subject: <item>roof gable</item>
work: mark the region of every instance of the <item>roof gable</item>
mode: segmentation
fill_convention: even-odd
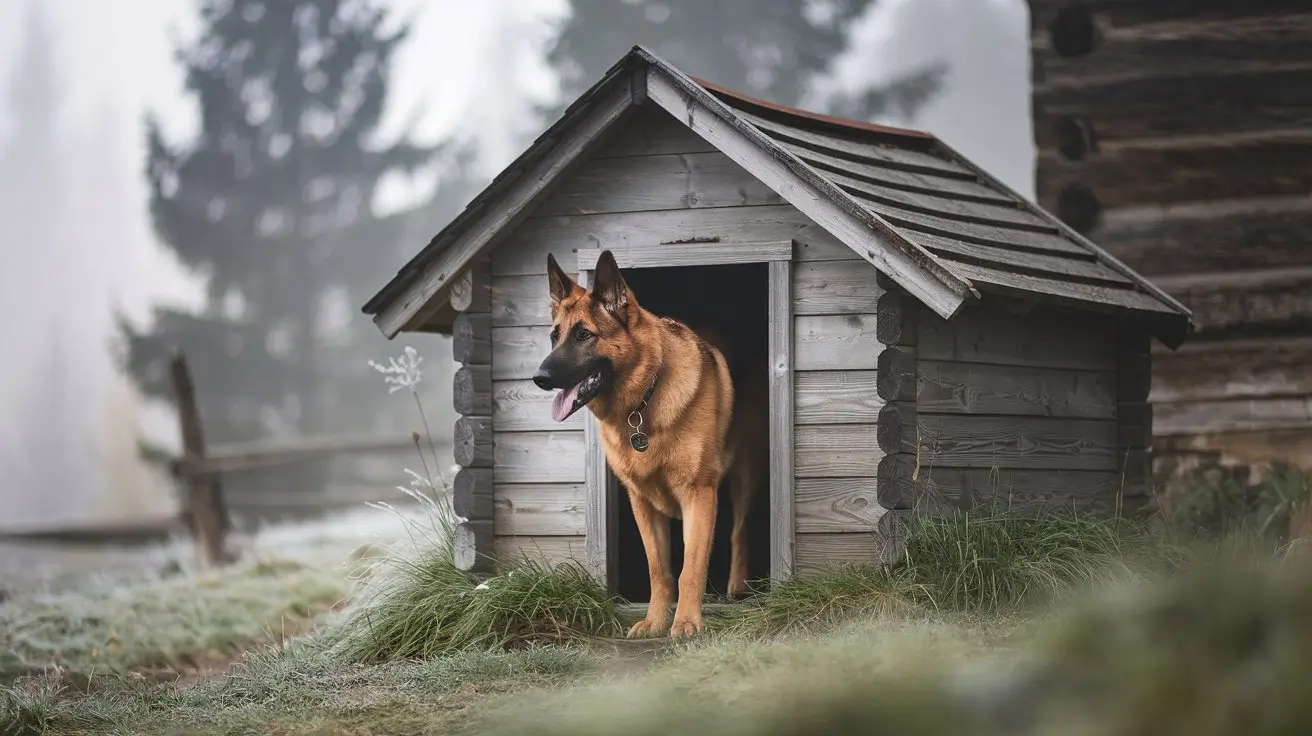
[[[515,227],[634,104],[652,104],[665,110],[940,315],[949,318],[962,304],[989,292],[1017,294],[1092,309],[1135,313],[1146,318],[1166,345],[1176,347],[1189,329],[1189,312],[1176,301],[1032,203],[1013,192],[929,134],[841,119],[768,103],[686,76],[640,47],[635,47],[420,252],[365,307],[389,338],[403,329],[413,329],[446,301],[446,292],[461,269]]]

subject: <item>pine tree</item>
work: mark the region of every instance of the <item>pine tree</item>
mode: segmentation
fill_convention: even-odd
[[[873,4],[871,0],[809,0],[802,2],[775,0],[569,0],[571,10],[548,52],[548,62],[560,73],[563,101],[544,112],[552,120],[636,42],[689,73],[777,103],[795,105],[802,102],[812,78],[828,70],[828,65],[847,45],[847,27]],[[912,113],[938,89],[944,70],[935,66],[913,72],[888,84],[830,101],[844,114],[865,119],[897,106],[904,114]]]
[[[387,98],[387,80],[392,58],[408,29],[387,31],[388,15],[377,0],[199,0],[202,33],[195,44],[177,53],[186,73],[186,87],[199,103],[200,134],[181,146],[166,141],[155,121],[147,119],[149,207],[160,240],[207,280],[205,308],[199,313],[160,307],[149,330],[140,334],[125,324],[127,366],[146,395],[172,400],[166,366],[171,349],[179,348],[189,356],[209,442],[252,441],[273,435],[348,431],[351,417],[334,409],[331,354],[325,352],[324,314],[330,295],[359,291],[361,263],[382,263],[394,270],[400,263],[390,250],[378,251],[377,244],[331,236],[372,219],[370,208],[381,178],[393,172],[413,173],[435,162],[441,147],[418,145],[405,136],[382,147],[372,145]],[[313,476],[297,476],[298,486],[315,485]]]

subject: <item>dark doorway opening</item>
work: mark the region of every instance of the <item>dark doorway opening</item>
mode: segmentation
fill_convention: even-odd
[[[769,325],[768,320],[768,264],[752,264],[624,269],[623,274],[640,305],[657,315],[712,324],[727,337],[732,352],[731,371],[736,385],[747,371],[768,372]],[[617,481],[608,485],[613,489],[609,507],[614,509],[614,526],[610,532],[611,591],[631,602],[648,602],[650,595],[649,575],[644,550],[625,487]],[[755,493],[747,523],[748,581],[753,588],[770,575],[771,552],[769,478],[763,477]],[[707,599],[726,596],[731,555],[732,506],[727,479],[719,488],[715,532],[707,579]],[[681,520],[671,519],[671,564],[676,583],[681,572],[684,546]]]

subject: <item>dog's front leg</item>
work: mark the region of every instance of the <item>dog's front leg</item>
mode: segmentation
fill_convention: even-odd
[[[670,565],[669,519],[639,494],[629,491],[630,501],[646,554],[651,590],[646,618],[632,626],[628,633],[629,637],[655,636],[664,632],[669,621],[669,610],[674,601],[675,587]]]
[[[679,598],[670,634],[672,638],[690,637],[703,629],[702,603],[705,593],[709,562],[715,528],[717,507],[717,490],[714,485],[692,489],[683,507],[684,559],[679,581]]]

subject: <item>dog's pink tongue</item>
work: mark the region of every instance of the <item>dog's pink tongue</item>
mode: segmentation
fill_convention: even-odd
[[[552,414],[555,421],[560,422],[568,418],[578,394],[579,387],[577,385],[569,389],[558,391],[553,400],[552,409]]]

